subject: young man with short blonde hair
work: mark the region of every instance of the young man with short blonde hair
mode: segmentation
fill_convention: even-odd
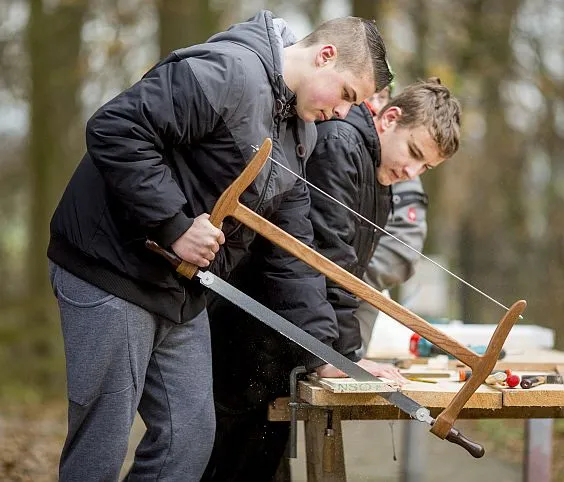
[[[381,234],[342,205],[350,208],[379,226],[386,225],[390,208],[390,185],[418,176],[431,166],[436,167],[455,152],[459,141],[460,105],[445,86],[431,81],[416,84],[392,100],[375,119],[365,104],[353,107],[346,118],[336,118],[317,124],[318,141],[306,167],[306,179],[320,189],[310,189],[311,203],[310,218],[314,233],[314,246],[323,255],[358,277],[362,277]],[[343,372],[293,345],[280,335],[213,294],[209,307],[214,359],[214,388],[218,425],[214,449],[203,482],[270,480],[280,462],[288,436],[288,424],[267,421],[268,402],[289,393],[289,375],[292,368],[302,364],[322,377],[345,377]],[[327,278],[324,294],[336,313],[336,323],[331,322],[325,317],[312,318],[306,327],[307,331],[376,376],[383,376],[401,382],[405,381],[396,367],[360,358],[361,337],[359,324],[354,315],[360,300],[339,285]],[[262,239],[256,239],[249,257],[232,274],[232,280],[239,288],[271,307],[284,311],[292,300],[281,293],[268,281],[269,266],[264,262],[273,245]],[[341,205],[328,198],[324,193],[340,201]]]

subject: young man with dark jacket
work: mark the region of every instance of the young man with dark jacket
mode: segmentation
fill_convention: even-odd
[[[213,270],[225,277],[248,251],[255,233],[227,221],[221,231],[209,223],[209,214],[221,193],[240,173],[253,154],[252,148],[269,136],[273,141],[272,156],[294,172],[301,172],[315,142],[315,119],[345,117],[350,107],[391,82],[383,43],[374,23],[353,17],[329,21],[298,43],[283,20],[266,11],[209,39],[206,43],[177,50],[150,70],[141,80],[99,109],[88,121],[86,131],[87,151],[77,168],[52,218],[49,251],[52,286],[59,302],[66,356],[69,400],[68,431],[60,462],[60,480],[117,480],[127,449],[129,432],[137,410],[148,428],[138,448],[128,480],[199,481],[211,452],[215,427],[209,330],[204,294],[198,283],[179,278],[165,260],[144,248],[147,237],[199,267],[206,267],[215,259]],[[310,245],[313,231],[308,219],[309,201],[307,185],[270,162],[242,196],[245,204]],[[266,255],[271,285],[288,300],[284,314],[303,329],[316,322],[337,326],[334,312],[325,299],[325,279],[280,250]]]
[[[411,85],[383,108],[375,119],[366,105],[354,106],[345,119],[335,119],[317,124],[318,139],[305,173],[308,180],[322,191],[310,189],[312,203],[310,216],[314,231],[316,249],[337,264],[359,277],[363,276],[381,233],[344,207],[327,198],[326,193],[381,227],[386,224],[391,203],[390,185],[416,177],[451,157],[459,147],[460,105],[447,88],[432,80]],[[304,364],[319,375],[328,377],[345,376],[340,370],[308,355],[273,331],[212,294],[209,306],[213,353],[217,429],[214,450],[202,481],[270,481],[282,456],[288,437],[289,424],[267,421],[268,403],[278,396],[288,395],[289,372],[296,364]],[[354,316],[360,300],[327,278],[326,295],[337,315],[337,327],[321,323],[311,326],[309,331],[319,339],[333,339],[332,347],[374,374],[402,382],[403,378],[395,367],[359,358],[361,336],[358,322]],[[289,300],[266,281],[268,269],[261,254],[272,248],[268,240],[256,239],[250,256],[232,272],[231,281],[247,293],[269,305],[283,308]]]

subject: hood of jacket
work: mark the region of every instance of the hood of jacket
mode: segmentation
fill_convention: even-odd
[[[239,50],[238,57],[245,50],[257,60],[246,65],[247,86],[240,85],[240,65],[224,63],[214,71],[215,80],[203,79],[200,84],[212,106],[221,114],[225,106],[229,106],[228,113],[237,112],[237,116],[225,120],[232,134],[239,142],[239,146],[245,158],[250,159],[254,154],[250,144],[259,145],[266,136],[271,137],[273,141],[272,157],[283,163],[294,172],[302,172],[303,163],[314,149],[317,134],[313,123],[307,123],[297,117],[295,110],[296,96],[286,84],[283,77],[284,57],[284,48],[294,44],[297,40],[285,21],[264,10],[245,22],[233,25],[228,30],[213,35],[206,43],[176,50],[160,62],[157,67],[170,62],[178,62],[186,59],[198,78],[198,62],[204,64],[209,60],[221,59],[226,52]],[[252,143],[247,134],[239,135],[239,131],[249,127],[241,127],[241,116],[246,121],[255,118],[257,126]],[[281,172],[276,175],[283,185],[278,186],[278,191],[283,191],[296,181],[286,173]],[[246,90],[240,105],[234,105],[234,100],[230,92]],[[270,89],[266,89],[258,78],[268,79]],[[221,89],[217,87],[226,84],[236,86],[231,89]],[[272,130],[259,127],[268,125],[268,118],[272,123]],[[292,117],[291,129],[283,122]],[[260,174],[256,181],[260,186],[263,181]],[[295,144],[301,144],[298,157]]]
[[[207,40],[206,45],[223,42],[232,42],[248,49],[257,55],[264,67],[275,97],[278,101],[276,114],[284,118],[294,114],[295,95],[287,86],[283,77],[283,48],[295,44],[297,40],[284,19],[276,18],[270,11],[264,10],[258,13],[252,18],[244,22],[232,25],[228,30],[215,34]],[[175,62],[193,56],[199,45],[176,50],[157,64],[155,68],[170,62]],[[225,72],[225,81],[229,83],[229,72]]]
[[[291,114],[290,107],[295,103],[295,95],[287,86],[283,78],[283,49],[296,43],[297,39],[290,29],[285,20],[276,17],[269,11],[264,10],[258,13],[246,22],[233,25],[227,31],[219,33],[211,37],[208,42],[230,41],[243,46],[255,52],[263,64],[276,98],[280,99],[287,106],[286,115]]]
[[[372,158],[376,167],[380,166],[381,154],[380,156],[381,150],[379,139],[371,113],[367,106],[363,102],[358,106],[352,106],[346,118],[341,121],[351,124],[360,134],[363,138],[365,146]]]

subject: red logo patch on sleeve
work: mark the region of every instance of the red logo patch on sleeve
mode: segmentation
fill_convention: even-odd
[[[410,207],[408,210],[408,212],[407,217],[410,222],[416,222],[417,218],[416,214],[416,210],[414,207]]]

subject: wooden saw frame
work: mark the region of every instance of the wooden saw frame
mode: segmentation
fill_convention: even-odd
[[[492,372],[504,343],[510,331],[526,307],[526,301],[520,300],[514,303],[499,322],[485,353],[480,356],[398,303],[384,296],[380,292],[293,237],[239,202],[239,197],[256,177],[267,161],[273,144],[270,138],[266,138],[258,151],[240,175],[224,192],[218,200],[210,216],[210,222],[218,228],[225,218],[230,216],[304,262],[341,286],[428,340],[465,364],[472,369],[472,375],[445,409],[440,413],[430,431],[442,439],[446,438],[460,411],[471,396]],[[200,268],[184,261],[177,268],[177,272],[191,279]]]

